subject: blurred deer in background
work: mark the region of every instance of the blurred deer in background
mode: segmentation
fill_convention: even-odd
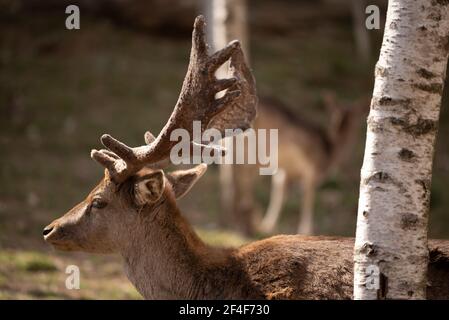
[[[368,109],[368,101],[364,103],[360,101],[350,104],[338,104],[334,93],[329,92],[323,92],[323,101],[329,115],[329,126],[324,128],[307,119],[298,116],[282,103],[271,98],[260,99],[259,108],[259,113],[254,125],[256,129],[279,129],[278,163],[279,168],[276,174],[272,176],[270,201],[266,214],[261,222],[257,220],[254,200],[247,200],[248,206],[243,213],[236,212],[236,215],[248,215],[252,217],[245,219],[239,219],[249,225],[240,228],[248,234],[253,234],[256,229],[265,233],[271,233],[276,225],[281,212],[288,182],[299,182],[302,188],[302,199],[297,232],[308,236],[314,232],[313,210],[317,189],[320,185],[337,166],[352,144],[362,120],[362,117]],[[257,174],[247,166],[243,169],[252,172],[247,174],[239,170],[239,174],[235,176],[237,188],[244,185],[245,198],[254,197],[254,190]]]
[[[248,128],[255,116],[257,100],[254,80],[245,63],[239,43],[234,42],[211,56],[207,54],[204,38],[204,21],[200,16],[195,22],[190,63],[180,96],[174,110],[167,123],[156,138],[149,133],[145,135],[147,145],[131,148],[107,135],[102,136],[102,142],[108,150],[92,150],[91,157],[106,168],[104,178],[91,192],[86,199],[44,229],[44,239],[58,249],[102,253],[120,253],[123,257],[127,276],[145,298],[163,299],[349,299],[352,295],[352,262],[353,240],[346,239],[293,236],[280,236],[252,243],[237,249],[211,247],[203,243],[180,213],[176,200],[186,194],[192,186],[205,172],[207,166],[203,164],[191,169],[166,173],[161,170],[168,162],[171,149],[176,142],[170,140],[171,133],[178,127],[192,133],[193,121],[202,121],[203,129],[214,128],[221,131],[226,128]],[[449,248],[447,242],[432,242],[431,261],[429,268],[429,298],[449,298],[449,293],[447,253]],[[214,75],[215,70],[230,58],[234,78],[217,80]],[[214,94],[225,89],[227,94],[217,100]]]

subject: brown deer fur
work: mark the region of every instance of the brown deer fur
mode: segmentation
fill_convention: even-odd
[[[117,252],[123,257],[127,276],[143,296],[148,299],[348,299],[352,298],[353,266],[353,238],[310,237],[295,235],[282,235],[251,243],[236,249],[212,247],[202,241],[179,211],[173,190],[188,189],[205,172],[205,166],[199,166],[183,175],[181,170],[172,175],[167,173],[162,191],[150,190],[152,195],[160,193],[160,197],[154,202],[150,202],[143,206],[135,206],[135,183],[145,177],[151,177],[154,170],[144,169],[118,186],[110,180],[107,173],[102,181],[83,202],[46,228],[51,231],[44,238],[58,249],[108,253]],[[428,297],[438,299],[449,298],[449,241],[430,241],[430,256]],[[108,205],[101,209],[87,210],[94,199],[99,199]],[[189,184],[184,178],[181,187],[174,186],[182,176],[191,176]],[[176,196],[183,195],[182,191]]]

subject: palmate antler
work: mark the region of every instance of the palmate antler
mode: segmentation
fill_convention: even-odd
[[[189,65],[177,103],[167,123],[155,139],[150,133],[146,133],[145,138],[147,145],[132,148],[106,134],[101,137],[102,144],[107,148],[99,151],[93,149],[90,156],[106,168],[114,182],[121,183],[145,166],[160,163],[167,163],[172,148],[178,141],[170,141],[170,135],[173,130],[180,128],[187,130],[192,138],[193,121],[201,121],[201,130],[214,128],[223,133],[225,129],[247,129],[256,115],[257,98],[254,79],[251,72],[245,62],[241,47],[238,41],[231,42],[223,49],[211,55],[208,54],[205,39],[205,22],[203,16],[198,16],[195,21],[192,37],[192,46]],[[214,72],[229,59],[233,77],[226,79],[217,79]],[[215,98],[216,93],[227,89],[226,95],[218,99]]]

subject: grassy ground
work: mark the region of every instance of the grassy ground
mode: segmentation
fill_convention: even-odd
[[[107,21],[84,18],[80,31],[66,31],[59,16],[34,15],[21,17],[1,23],[0,50],[0,217],[0,298],[139,298],[123,275],[118,258],[75,254],[66,255],[52,251],[42,241],[42,228],[81,200],[102,176],[102,169],[88,157],[90,149],[98,148],[100,135],[107,132],[133,145],[142,144],[144,130],[159,131],[175,103],[187,65],[190,43],[189,38],[173,39],[140,33],[113,25]],[[342,100],[350,101],[371,94],[374,61],[366,66],[355,59],[350,22],[333,12],[322,12],[318,9],[291,6],[290,1],[286,7],[264,8],[265,2],[252,13],[251,56],[259,92],[264,95],[273,95],[289,104],[294,111],[324,123],[325,117],[320,98],[321,89],[334,89]],[[363,153],[364,129],[361,125],[359,137],[346,164],[321,187],[316,206],[317,234],[354,235],[360,170]],[[201,227],[200,235],[212,244],[240,245],[244,240],[231,233],[217,231],[219,194],[217,167],[211,169],[180,204],[191,222]],[[447,144],[449,129],[449,113],[446,99],[443,107],[433,183],[430,234],[434,237],[449,237],[449,191],[446,187],[449,177],[449,151]],[[278,232],[291,233],[295,231],[299,210],[298,193],[293,190],[287,200]],[[65,290],[65,267],[71,263],[81,268],[81,290]],[[268,204],[269,183],[260,183],[255,191],[262,208]],[[373,34],[377,44],[380,34]]]
[[[129,282],[124,275],[119,262],[112,257],[105,257],[78,255],[66,255],[44,252],[17,250],[1,250],[0,255],[0,299],[139,299],[140,295]],[[80,289],[67,289],[65,284],[68,276],[65,269],[70,265],[77,265],[80,270]]]

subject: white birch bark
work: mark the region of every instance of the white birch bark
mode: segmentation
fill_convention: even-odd
[[[364,160],[361,175],[360,192],[354,260],[354,299],[426,299],[426,276],[428,259],[427,232],[432,166],[434,147],[449,50],[449,0],[389,0],[384,37],[379,59],[375,72],[375,83],[368,123]],[[378,288],[376,286],[376,268],[380,272]]]

